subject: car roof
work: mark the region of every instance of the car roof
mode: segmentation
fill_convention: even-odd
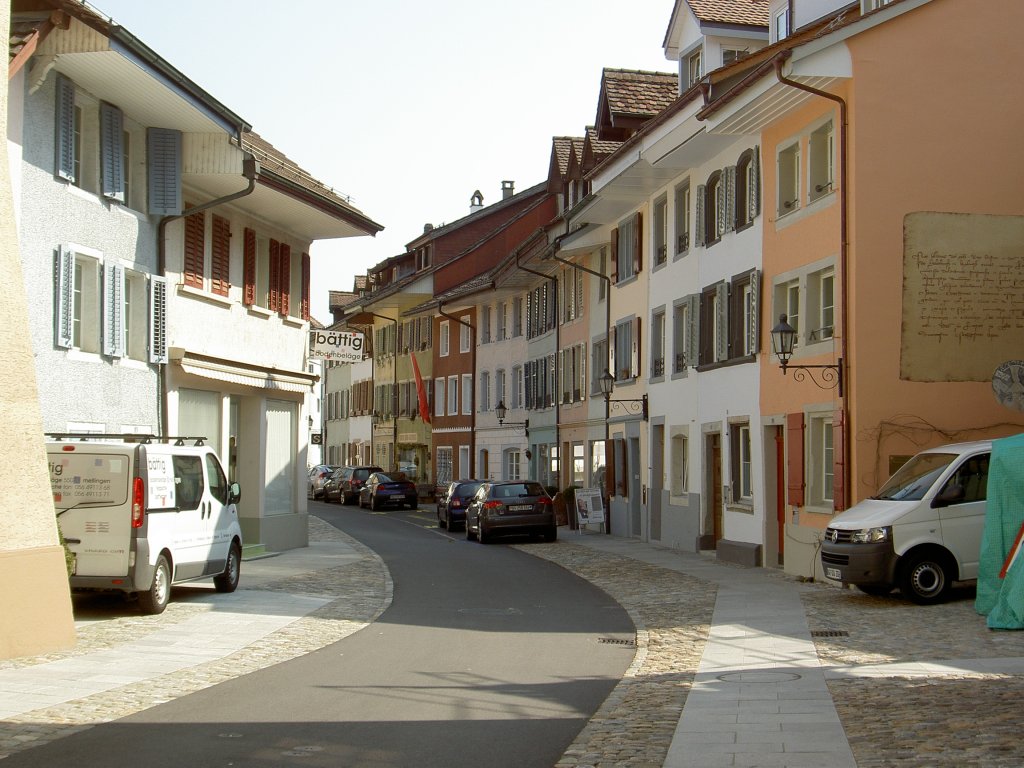
[[[954,443],[937,446],[919,451],[922,453],[968,453],[980,450],[992,450],[992,440],[981,440],[966,442]]]

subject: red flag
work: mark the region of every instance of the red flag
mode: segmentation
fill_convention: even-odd
[[[420,413],[425,423],[430,423],[431,419],[428,407],[427,397],[425,388],[417,361],[415,353],[411,355],[415,379]]]

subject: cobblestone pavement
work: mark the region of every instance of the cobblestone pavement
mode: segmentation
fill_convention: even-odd
[[[558,564],[602,588],[628,611],[637,627],[636,655],[625,676],[559,761],[557,768],[662,767],[707,638],[716,598],[716,585],[685,574],[589,548],[566,537],[552,544],[511,545]],[[1024,739],[1020,734],[1018,704],[1024,696],[1024,675],[960,671],[923,677],[853,677],[829,680],[830,691],[860,768],[887,766],[942,768],[1024,766]],[[1,757],[309,652],[336,641],[372,622],[390,603],[392,586],[386,569],[374,553],[322,521],[310,517],[310,539],[318,542],[340,536],[362,557],[339,567],[299,574],[256,588],[337,598],[321,608],[227,658],[0,722]],[[819,659],[825,668],[960,659],[1018,659],[1024,656],[1024,632],[991,632],[973,609],[972,592],[960,592],[952,602],[936,607],[918,607],[895,596],[877,598],[823,584],[793,582],[800,592]],[[79,624],[78,646],[66,652],[0,662],[0,671],[85,654],[149,634],[170,622],[183,621],[205,606],[173,601],[161,617],[130,615]],[[766,578],[790,579],[780,572],[764,571]]]

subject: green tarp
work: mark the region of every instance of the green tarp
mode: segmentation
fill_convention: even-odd
[[[979,614],[987,616],[986,625],[991,629],[1024,629],[1024,553],[1018,545],[1024,519],[1024,434],[993,441],[987,488],[987,510],[982,539],[975,607]]]

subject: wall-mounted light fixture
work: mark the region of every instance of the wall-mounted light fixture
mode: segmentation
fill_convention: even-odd
[[[648,397],[646,393],[640,399],[611,399],[611,394],[614,388],[615,379],[606,368],[598,380],[599,389],[604,396],[608,407],[609,418],[615,410],[621,410],[624,414],[641,415],[644,421],[649,420]]]
[[[774,354],[778,357],[784,376],[789,368],[794,370],[794,380],[801,381],[807,376],[821,389],[837,389],[839,397],[843,396],[842,358],[839,358],[836,365],[790,365],[789,361],[793,353],[797,332],[788,322],[787,314],[782,314],[778,323],[770,332],[772,346]],[[820,371],[819,375],[813,374],[815,370]]]
[[[522,426],[524,429],[524,433],[528,438],[529,434],[529,421],[528,419],[522,422],[513,422],[505,423],[505,418],[507,414],[507,408],[502,400],[500,400],[495,408],[495,412],[500,426],[509,426],[507,427]]]

